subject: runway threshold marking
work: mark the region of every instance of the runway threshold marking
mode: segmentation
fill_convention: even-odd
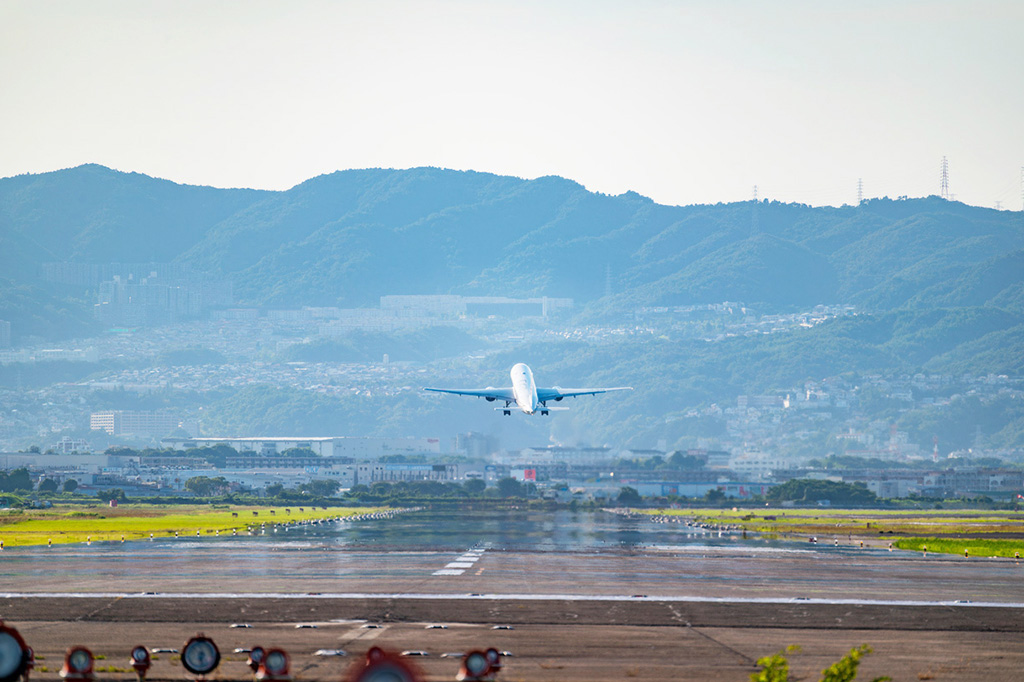
[[[486,550],[477,548],[471,548],[460,555],[457,559],[446,564],[444,568],[432,572],[432,576],[454,576],[463,575],[467,569],[473,568],[476,562],[480,560]]]

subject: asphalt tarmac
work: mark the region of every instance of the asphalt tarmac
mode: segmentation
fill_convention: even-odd
[[[757,659],[795,643],[803,648],[791,657],[795,679],[818,679],[817,672],[857,645],[872,645],[859,680],[886,674],[897,680],[1007,680],[1024,678],[1024,569],[1011,560],[927,556],[876,548],[771,542],[602,517],[504,517],[469,523],[472,533],[454,522],[451,532],[436,532],[438,519],[428,515],[379,526],[311,528],[288,536],[151,542],[6,550],[0,555],[0,615],[43,657],[32,678],[56,679],[64,649],[81,643],[106,656],[100,679],[132,679],[126,655],[134,643],[177,648],[200,630],[215,639],[226,657],[215,679],[251,678],[235,646],[282,646],[291,653],[296,680],[336,679],[373,645],[393,650],[424,650],[428,655],[414,659],[430,680],[454,679],[458,661],[439,655],[492,646],[511,652],[499,680],[606,680],[645,679],[748,680]],[[147,678],[181,680],[186,674],[173,655],[163,655]],[[348,657],[313,656],[321,648],[344,648]]]

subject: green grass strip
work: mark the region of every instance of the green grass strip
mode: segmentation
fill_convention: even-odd
[[[94,507],[63,507],[27,512],[0,512],[0,539],[5,547],[70,543],[119,541],[180,536],[203,536],[238,533],[259,532],[263,524],[268,528],[279,524],[344,517],[384,510],[379,508],[327,507],[242,507],[212,508],[205,506],[184,507],[180,506],[121,505],[117,509],[98,505]]]
[[[1024,539],[1016,540],[988,539],[956,539],[929,537],[916,537],[912,538],[904,538],[894,541],[894,547],[904,550],[933,553],[963,555],[967,552],[968,557],[1017,557],[1024,552]]]

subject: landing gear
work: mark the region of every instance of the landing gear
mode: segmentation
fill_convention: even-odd
[[[511,414],[511,410],[509,409],[503,409],[502,411],[504,416],[510,416]]]
[[[539,413],[543,416],[547,416],[549,415],[549,411],[547,410],[542,409]]]

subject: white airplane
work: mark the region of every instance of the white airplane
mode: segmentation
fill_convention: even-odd
[[[510,371],[512,388],[458,389],[426,388],[423,390],[486,398],[488,402],[504,401],[504,407],[494,409],[502,411],[505,416],[510,415],[513,409],[517,409],[526,414],[534,414],[538,412],[542,415],[548,415],[551,410],[567,410],[567,407],[548,407],[547,401],[560,401],[565,398],[596,394],[614,391],[633,390],[630,387],[563,389],[558,387],[548,388],[537,388],[531,369],[524,363],[517,363]]]

